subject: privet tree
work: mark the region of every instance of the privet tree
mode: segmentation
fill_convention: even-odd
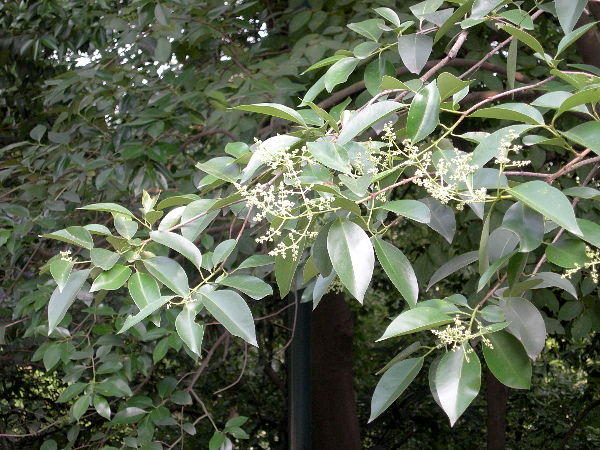
[[[600,119],[595,105],[600,98],[600,69],[589,64],[564,61],[577,43],[595,24],[577,25],[587,1],[520,2],[487,0],[441,1],[427,0],[399,13],[392,7],[375,7],[366,18],[347,24],[353,34],[347,46],[305,68],[308,77],[321,74],[293,106],[272,101],[243,104],[214,115],[241,121],[248,114],[263,114],[282,133],[223,145],[215,157],[195,163],[194,193],[167,190],[173,172],[133,169],[139,200],[126,204],[105,201],[81,206],[81,223],[42,235],[68,245],[48,260],[40,273],[52,275],[53,284],[21,300],[14,317],[28,320],[27,334],[50,337],[32,356],[49,370],[60,368],[69,384],[57,401],[70,404],[69,421],[78,422],[100,415],[112,427],[98,438],[98,448],[121,439],[125,446],[162,447],[154,435],[163,427],[180,426],[176,444],[196,431],[194,426],[204,418],[215,426],[209,448],[227,448],[233,439],[246,439],[245,418],[237,415],[218,427],[194,385],[203,371],[195,371],[193,382],[169,379],[153,395],[139,395],[129,383],[173,352],[184,352],[203,369],[210,362],[216,347],[205,350],[203,337],[212,327],[226,330],[214,344],[233,336],[258,347],[255,304],[303,290],[294,303],[311,302],[316,309],[327,292],[344,292],[362,304],[370,287],[375,267],[381,268],[404,302],[404,311],[381,326],[381,341],[414,334],[414,340],[385,366],[372,398],[370,421],[374,420],[409,389],[415,377],[427,377],[433,397],[453,426],[481,390],[482,361],[497,380],[509,388],[526,389],[531,385],[532,364],[544,349],[547,333],[564,331],[559,319],[566,319],[571,337],[582,339],[598,329],[597,268],[600,263],[596,175],[600,158]],[[179,100],[191,123],[146,112],[133,120],[126,140],[117,145],[127,161],[150,151],[152,162],[167,164],[176,149],[161,141],[167,126],[193,126],[194,103],[207,100],[199,96]],[[433,270],[418,270],[396,243],[409,240],[414,226],[431,228],[450,244],[451,258]],[[137,107],[124,82],[121,102],[97,105],[76,99],[72,108],[105,108],[88,123],[61,111],[60,121],[98,130],[107,142],[114,142],[119,119],[111,111]],[[173,25],[163,38],[150,40],[138,31],[134,33],[143,58],[144,45],[152,45],[155,60],[170,62],[172,34],[192,32]],[[470,38],[492,30],[495,38],[488,53],[476,60],[460,58]],[[131,8],[144,13],[144,27],[154,21],[167,28],[176,20],[166,4]],[[454,292],[443,285],[444,279],[463,270],[472,278]],[[68,72],[50,83],[54,94],[83,79]],[[205,414],[193,420],[186,412],[171,412],[170,405],[200,404]],[[45,125],[32,129],[33,152],[44,146]],[[540,42],[536,25],[541,19],[557,38]],[[51,131],[46,137],[56,146],[68,142],[64,131]],[[103,70],[116,60],[125,40],[114,47]],[[148,133],[157,142],[149,149],[140,141]],[[101,187],[110,174],[102,171],[93,182]],[[225,52],[214,65],[239,57]],[[155,89],[140,79],[136,86],[144,92]],[[159,93],[153,102],[167,102],[168,93]],[[527,77],[519,70],[532,65]],[[105,89],[100,81],[89,89]],[[494,77],[502,72],[505,84]]]

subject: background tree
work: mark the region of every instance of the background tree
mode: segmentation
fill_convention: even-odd
[[[423,401],[424,384],[404,390],[420,365],[430,365],[423,348],[404,337],[378,345],[381,358],[369,351],[391,317],[399,316],[384,337],[416,331],[424,347],[440,345],[426,329],[433,328],[440,338],[458,310],[472,318],[451,331],[480,321],[496,350],[479,344],[492,373],[510,387],[528,387],[531,371],[554,382],[557,392],[574,380],[576,404],[555,406],[562,427],[538,421],[539,433],[531,433],[529,402],[548,402],[548,393],[511,395],[508,438],[517,445],[536,445],[549,437],[586,446],[599,436],[593,421],[597,379],[593,347],[598,326],[598,298],[593,276],[598,257],[584,246],[599,244],[596,179],[598,74],[589,48],[598,42],[594,23],[585,24],[595,2],[431,1],[399,5],[383,2],[236,3],[156,2],[7,2],[1,5],[3,118],[1,249],[5,266],[1,295],[5,310],[3,356],[6,360],[2,434],[5,446],[26,445],[159,447],[207,445],[217,449],[229,439],[251,438],[241,446],[257,448],[286,444],[284,354],[289,338],[282,315],[298,306],[284,294],[305,284],[304,300],[318,302],[336,270],[350,298],[364,298],[365,308],[353,306],[358,315],[356,364],[363,446],[465,442],[482,434],[481,402],[468,407],[481,377],[471,375],[477,356],[455,357],[470,344],[460,341],[459,353],[448,352],[430,368],[433,392],[454,424],[463,411],[470,418],[451,432],[432,403]],[[267,257],[273,246],[254,242],[264,231],[251,220],[265,205],[239,193],[249,186],[277,187],[282,170],[290,183],[301,168],[299,189],[315,204],[295,204],[294,215],[323,203],[323,209],[299,219],[269,213],[265,218],[274,231],[305,230],[297,255]],[[376,372],[406,345],[416,355],[395,358],[376,390],[370,419],[390,408],[368,427],[365,423]],[[452,373],[457,384],[441,402],[436,384],[436,363]],[[279,166],[266,156],[291,146],[303,163]],[[400,144],[408,135],[423,156],[432,149],[432,160],[405,165],[411,149]],[[344,266],[343,261],[374,261],[373,253],[381,265],[366,292],[374,266]],[[539,355],[547,331],[556,335],[533,368],[526,358]],[[481,187],[487,187],[487,206],[465,200]],[[238,292],[263,302],[250,301],[256,332]],[[500,154],[511,149],[510,137],[526,146],[520,153]],[[350,234],[352,246],[323,251]],[[465,208],[455,213],[440,201],[450,198]],[[574,273],[569,281],[560,274],[582,266],[591,276]],[[500,363],[518,365],[513,379],[499,367]],[[414,329],[402,328],[408,316],[420,322]],[[396,123],[380,136],[381,121]],[[191,295],[182,272],[197,289]],[[413,425],[399,432],[398,419]],[[396,157],[384,159],[387,144]],[[447,187],[446,198],[433,188]],[[506,360],[497,354],[509,348]]]

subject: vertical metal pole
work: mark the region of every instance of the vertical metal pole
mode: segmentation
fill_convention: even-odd
[[[311,450],[311,444],[311,328],[312,302],[298,304],[297,313],[293,307],[288,309],[288,321],[290,329],[295,326],[294,337],[288,349],[288,381],[289,441],[291,450]],[[301,293],[297,293],[299,298]]]

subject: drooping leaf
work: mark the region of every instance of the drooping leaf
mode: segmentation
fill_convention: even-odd
[[[362,303],[367,289],[369,287],[374,267],[374,252],[370,239],[362,228],[346,219],[339,218],[331,224],[327,239],[327,248],[333,267],[344,285],[357,300]]]
[[[286,255],[277,254],[275,261],[275,275],[277,286],[278,286],[281,298],[285,297],[290,291],[295,274],[300,261],[300,257],[305,245],[305,239],[303,238],[297,243],[298,247],[298,256],[294,258],[291,251],[287,251]],[[283,240],[284,243],[288,248],[292,243],[291,237],[287,236]]]
[[[231,275],[218,282],[219,284],[237,289],[252,298],[258,300],[274,293],[271,286],[259,278],[249,275]]]
[[[306,123],[300,114],[293,109],[284,105],[273,103],[258,103],[260,104],[243,105],[232,108],[233,109],[269,115],[281,118],[293,122],[306,126]]]
[[[479,256],[479,251],[471,251],[455,257],[440,267],[432,276],[429,282],[426,290],[428,291],[435,283],[442,280],[453,273],[466,266],[478,260]]]
[[[509,120],[535,125],[544,125],[544,120],[542,115],[535,107],[522,103],[507,103],[501,105],[488,108],[479,109],[472,113],[469,117],[479,117]]]
[[[347,25],[350,29],[364,36],[373,41],[377,41],[381,36],[383,32],[382,28],[380,26],[385,22],[380,19],[368,19],[357,23],[351,23]]]
[[[570,294],[577,300],[577,293],[572,283],[568,279],[561,276],[561,274],[550,272],[539,272],[531,279],[539,279],[544,280],[540,284],[533,288],[536,289],[540,289],[550,287],[557,287],[564,290]]]
[[[583,267],[589,260],[586,254],[586,244],[582,241],[578,239],[564,239],[552,244],[548,244],[546,248],[545,254],[549,261],[561,267],[570,268]]]
[[[398,200],[394,201],[388,202],[381,206],[381,208],[395,213],[400,216],[403,216],[421,223],[430,223],[431,219],[431,213],[428,207],[422,202],[414,200]]]
[[[452,208],[443,204],[438,200],[433,198],[426,198],[419,200],[429,208],[431,216],[430,220],[427,224],[429,227],[440,234],[450,243],[452,242],[456,229],[456,220]]]
[[[136,272],[129,278],[128,285],[128,289],[131,296],[137,306],[141,310],[151,303],[154,302],[160,298],[160,290],[157,283],[154,278],[147,274],[140,272]]]
[[[410,72],[416,74],[420,73],[427,62],[431,53],[433,45],[433,37],[428,35],[413,33],[414,34],[401,35],[398,40],[398,50],[403,63]]]
[[[327,71],[324,77],[325,89],[329,92],[331,92],[335,86],[345,82],[361,60],[357,58],[346,57],[334,63]]]
[[[413,144],[418,143],[426,137],[433,133],[439,122],[439,115],[441,99],[435,80],[421,89],[414,97],[409,109],[406,125],[406,131],[408,136]]]
[[[520,251],[526,253],[534,250],[541,245],[544,233],[544,221],[542,215],[526,206],[522,202],[517,202],[510,207],[506,212],[501,226],[513,232],[519,237],[520,243]]]
[[[236,247],[238,241],[235,239],[229,239],[222,242],[215,248],[213,252],[212,261],[213,267],[222,262],[226,260]]]
[[[151,239],[176,251],[191,261],[200,271],[202,262],[202,256],[197,246],[192,242],[181,235],[172,232],[164,231],[151,231],[150,234]]]
[[[520,135],[533,128],[531,125],[512,125],[498,130],[486,137],[478,144],[473,153],[471,164],[482,167],[493,158],[497,156],[502,142],[508,140],[508,136],[513,133]]]
[[[345,149],[338,144],[328,141],[320,140],[322,141],[311,142],[307,143],[307,147],[312,156],[319,162],[329,168],[345,173],[350,174],[351,172],[351,167],[348,155]]]
[[[582,233],[582,238],[587,242],[595,247],[600,248],[600,225],[594,222],[584,219],[577,219],[577,222]]]
[[[170,296],[163,296],[158,299],[148,304],[141,309],[139,313],[134,316],[130,315],[126,319],[118,333],[122,333],[143,320],[147,317],[154,313],[163,306],[174,297]]]
[[[188,278],[183,268],[175,260],[160,256],[149,259],[143,260],[143,264],[150,273],[166,286],[181,297],[185,297],[189,295],[190,291]]]
[[[414,270],[405,255],[395,246],[378,238],[374,238],[373,243],[378,260],[391,281],[411,307],[415,307],[418,299],[418,282]]]
[[[378,341],[384,340],[393,337],[412,333],[423,330],[427,330],[439,327],[448,323],[453,322],[453,318],[446,314],[436,309],[427,307],[419,307],[404,312],[394,319],[387,328],[382,336]]]
[[[74,265],[74,262],[69,260],[57,259],[50,264],[50,271],[53,277],[57,284],[59,290],[62,291],[66,283]]]
[[[529,301],[525,299],[517,297],[509,297],[500,300],[500,306],[503,310],[507,321],[511,323],[508,328],[513,335],[522,343],[528,355],[532,360],[536,359],[544,348],[546,337],[546,329],[544,320],[538,309]]]
[[[599,156],[600,154],[600,141],[598,137],[600,134],[600,122],[596,121],[590,121],[576,126],[565,132],[561,133],[564,136],[570,140],[590,149]]]
[[[103,396],[99,395],[94,395],[93,400],[93,405],[99,415],[103,417],[109,421],[111,417],[111,410],[107,400]]]
[[[251,345],[258,346],[256,338],[255,326],[251,312],[248,306],[242,297],[234,291],[226,290],[215,291],[203,293],[205,307],[230,333],[243,339]]]
[[[94,243],[90,233],[87,229],[77,226],[74,226],[54,232],[41,235],[45,238],[54,239],[76,245],[87,249],[91,249],[94,247]]]
[[[538,40],[530,34],[511,25],[505,25],[500,28],[519,40],[539,54],[543,59],[545,56],[544,48]]]
[[[521,202],[548,218],[554,222],[577,236],[581,236],[582,234],[576,221],[573,209],[567,197],[559,190],[542,181],[538,180],[524,183],[508,190],[508,192]]]
[[[454,351],[450,351],[445,354],[440,361],[435,374],[435,385],[438,398],[443,409],[450,421],[452,427],[458,419],[477,395],[479,391],[481,382],[481,365],[477,355],[473,351],[465,353],[472,348],[466,343]]]
[[[89,269],[71,272],[62,290],[57,287],[52,294],[48,304],[48,334],[49,336],[64,317],[68,309],[72,304],[74,300],[87,278],[91,270]]]
[[[311,248],[311,254],[316,268],[323,277],[328,277],[333,268],[327,248],[327,238],[332,222],[327,222],[320,230]]]
[[[371,401],[371,412],[369,422],[373,421],[391,405],[406,389],[418,374],[423,366],[423,358],[409,358],[395,364],[384,373],[377,385]]]
[[[381,101],[370,105],[358,113],[349,120],[343,128],[336,142],[340,145],[343,146],[354,138],[362,133],[375,123],[395,112],[406,107],[404,104],[392,101]]]
[[[571,33],[575,25],[579,19],[587,3],[587,0],[555,0],[556,13],[560,24],[565,34]]]
[[[182,340],[193,353],[201,357],[202,344],[204,332],[204,326],[196,323],[195,319],[197,312],[186,304],[182,310],[178,315],[175,322],[177,333]]]
[[[87,210],[108,212],[125,215],[133,219],[136,217],[129,210],[120,205],[113,203],[97,203],[95,204],[87,205],[77,209]]]
[[[132,271],[129,267],[121,265],[115,265],[112,269],[102,272],[94,281],[90,290],[90,292],[95,292],[101,290],[116,290],[123,286],[127,281],[131,275]]]
[[[119,254],[106,249],[100,248],[94,248],[90,250],[90,254],[91,260],[94,265],[103,269],[104,270],[108,270],[112,269],[118,260],[120,256]]]
[[[500,382],[509,387],[516,389],[529,389],[531,385],[532,367],[531,362],[521,342],[510,333],[503,331],[498,331],[485,336],[490,341],[492,348],[487,345],[483,345],[483,351],[484,357],[489,369]]]

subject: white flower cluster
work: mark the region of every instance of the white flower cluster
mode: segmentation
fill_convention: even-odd
[[[509,130],[509,134],[507,135],[507,139],[502,139],[500,145],[497,156],[494,163],[501,166],[502,168],[507,167],[522,167],[530,164],[530,161],[522,160],[524,161],[517,161],[511,160],[508,156],[510,152],[519,153],[522,149],[522,145],[512,145],[512,141],[519,138],[519,134],[513,130]]]
[[[70,262],[74,261],[73,260],[73,259],[70,255],[72,252],[69,250],[65,251],[60,251],[60,260]]]
[[[569,269],[563,274],[562,278],[569,278],[575,273],[582,269],[589,269],[591,278],[594,283],[598,284],[600,278],[598,270],[598,266],[600,266],[600,250],[595,250],[587,246],[586,247],[586,255],[590,260],[582,266],[576,263],[574,269]]]
[[[464,324],[457,314],[454,318],[454,323],[448,325],[444,330],[430,330],[440,341],[438,347],[449,346],[451,351],[455,351],[466,342],[477,337],[481,337],[483,344],[490,348],[493,348],[492,344],[483,333],[487,330],[476,320],[477,325],[479,328],[479,332],[475,334],[472,333],[469,327]],[[474,350],[470,349],[466,353],[472,352]]]

